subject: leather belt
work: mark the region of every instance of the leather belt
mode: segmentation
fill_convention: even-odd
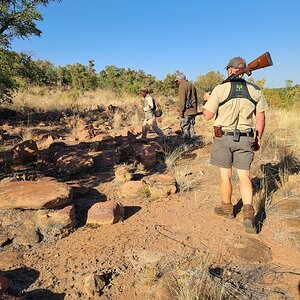
[[[254,132],[240,132],[240,136],[254,137]],[[234,132],[232,131],[222,131],[222,133],[223,135],[232,136],[234,135]]]

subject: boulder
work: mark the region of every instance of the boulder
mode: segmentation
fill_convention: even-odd
[[[35,223],[43,235],[47,234],[56,235],[64,234],[68,234],[71,229],[74,228],[76,219],[75,218],[75,208],[73,204],[62,209],[54,210],[39,210],[35,216]]]
[[[15,236],[13,240],[13,244],[27,246],[32,246],[36,244],[40,241],[40,238],[36,230],[36,227],[34,223],[28,220],[27,220],[19,227],[18,227],[14,230],[14,234]]]
[[[15,165],[23,165],[31,162],[36,160],[39,152],[39,150],[35,141],[31,140],[27,140],[22,143],[17,145],[11,149],[11,153],[14,166]]]
[[[120,163],[121,162],[126,162],[128,160],[133,157],[134,153],[133,149],[129,141],[123,143],[117,147],[116,151],[118,154]]]
[[[4,185],[11,182],[16,182],[19,180],[15,177],[5,177],[7,178],[3,178],[0,182],[0,185]]]
[[[79,173],[83,171],[89,170],[94,165],[94,161],[93,158],[84,151],[70,151],[68,152],[60,152],[55,155],[55,164],[57,169],[59,173],[66,174],[70,175]]]
[[[72,190],[67,184],[54,181],[21,181],[17,182],[10,182],[5,184],[1,186],[0,193],[0,209],[13,209],[17,208],[24,209],[31,209],[56,208],[65,206],[72,201]]]
[[[104,169],[109,169],[113,167],[119,160],[118,156],[114,150],[103,150],[103,151],[92,153],[90,154],[92,155],[96,165],[100,168],[106,170]]]
[[[93,205],[88,211],[87,221],[86,223],[87,225],[96,226],[108,224],[112,224],[116,223],[120,220],[123,220],[125,213],[123,206],[119,203],[112,201],[107,201],[105,202],[100,202]]]
[[[148,187],[141,181],[127,181],[129,182],[125,182],[118,190],[118,196],[121,198],[133,199],[140,198],[148,197],[150,195]]]
[[[159,175],[154,175],[145,180],[145,181],[148,186],[151,196],[160,198],[170,196],[168,195],[175,194],[177,190],[176,182],[175,178],[169,175],[161,174]]]
[[[155,166],[158,162],[160,158],[164,157],[164,152],[162,148],[159,144],[155,142],[151,142],[151,144],[135,144],[133,147],[134,151],[134,155],[137,161],[142,164],[146,167],[151,167]]]
[[[8,288],[8,280],[5,276],[1,275],[0,276],[0,295],[6,292]]]
[[[96,297],[94,296],[99,296],[106,284],[105,283],[105,278],[103,275],[91,274],[84,278],[84,284],[83,289],[87,296],[91,298]]]

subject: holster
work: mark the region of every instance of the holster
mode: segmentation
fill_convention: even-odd
[[[215,137],[222,137],[222,127],[216,126],[212,127],[214,128],[214,133]]]

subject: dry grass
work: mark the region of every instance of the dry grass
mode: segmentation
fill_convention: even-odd
[[[210,256],[205,256],[198,265],[190,269],[184,270],[177,268],[173,273],[173,279],[165,282],[169,289],[173,295],[173,299],[180,300],[229,300],[268,299],[272,295],[276,295],[277,291],[273,289],[272,284],[268,285],[263,281],[268,277],[276,278],[280,277],[280,273],[271,266],[254,266],[250,266],[240,269],[234,267],[230,268],[228,264],[226,267],[214,265]],[[285,294],[285,291],[280,291],[284,294]]]
[[[184,147],[182,146],[178,146],[180,147],[175,147],[170,149],[166,149],[165,152],[165,163],[168,170],[171,170],[175,168],[177,163],[182,157],[185,151]]]
[[[194,172],[190,172],[191,168],[188,166],[176,166],[174,167],[175,179],[178,185],[180,192],[185,192],[190,191],[198,187],[199,186],[204,175],[202,171],[201,170]]]

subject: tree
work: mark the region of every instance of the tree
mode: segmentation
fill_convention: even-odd
[[[224,76],[219,72],[211,71],[204,75],[200,75],[197,79],[195,83],[195,85],[197,89],[199,99],[201,99],[206,92],[208,91],[212,91],[213,88],[219,84],[221,84],[224,79]]]
[[[27,38],[32,35],[39,36],[41,35],[41,31],[37,27],[35,21],[42,21],[43,17],[40,12],[37,11],[37,6],[40,5],[47,6],[49,2],[56,1],[60,2],[62,0],[0,0],[0,47],[9,48],[11,43],[12,39],[17,38]]]
[[[289,80],[285,80],[285,85],[286,83],[285,87],[287,88],[291,88],[293,83],[293,81],[288,79]]]

